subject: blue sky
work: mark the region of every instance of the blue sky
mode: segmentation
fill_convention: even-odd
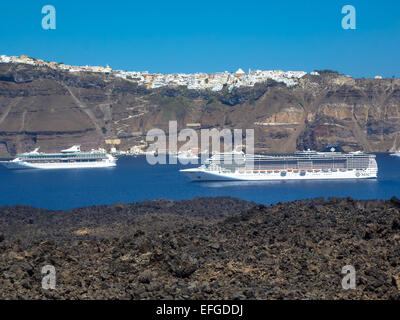
[[[0,13],[0,54],[15,55],[25,54],[31,57],[77,65],[109,65],[114,69],[134,70],[166,73],[181,72],[201,72],[234,71],[238,68],[295,70],[312,71],[316,69],[331,69],[357,77],[370,77],[377,75],[400,77],[400,0],[356,0],[340,1],[332,0],[264,1],[206,0],[199,1],[165,0],[94,1],[58,0],[21,0],[2,2]],[[356,8],[357,30],[345,30],[341,28],[342,7],[349,4]],[[49,4],[56,8],[56,30],[43,30],[41,26],[41,8]]]

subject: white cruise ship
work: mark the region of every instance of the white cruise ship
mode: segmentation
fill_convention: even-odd
[[[375,155],[367,154],[360,152],[344,153],[332,151],[326,152],[304,151],[289,155],[270,156],[264,155],[249,155],[241,152],[223,153],[216,153],[210,158],[200,167],[180,170],[194,181],[243,180],[291,180],[354,179],[376,178],[378,170]]]
[[[192,150],[188,150],[186,151],[180,151],[176,153],[171,153],[170,156],[173,157],[177,158],[181,163],[185,164],[193,160],[198,160],[199,158],[199,156],[191,151]]]
[[[97,168],[112,167],[116,166],[116,158],[106,152],[98,151],[82,152],[79,145],[75,145],[68,149],[63,150],[59,153],[42,153],[38,152],[39,148],[38,148],[31,152],[27,153],[18,154],[16,158],[10,161],[1,161],[0,164],[10,169],[27,169],[31,168],[38,169],[61,169],[84,168]]]

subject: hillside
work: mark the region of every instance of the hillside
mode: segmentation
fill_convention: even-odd
[[[297,86],[290,87],[272,80],[249,88],[236,88],[230,94],[227,89],[216,92],[208,90],[192,90],[182,87],[166,87],[149,90],[129,80],[122,79],[109,74],[80,72],[74,73],[59,71],[50,68],[23,64],[0,63],[0,155],[11,155],[40,146],[42,151],[53,151],[75,144],[81,144],[83,149],[105,146],[105,139],[121,138],[120,149],[124,150],[136,144],[145,137],[147,131],[154,127],[167,130],[169,120],[177,120],[179,129],[185,128],[187,123],[200,123],[202,128],[228,128],[255,129],[256,150],[266,152],[290,152],[306,148],[319,149],[330,143],[339,144],[345,151],[358,150],[376,152],[394,150],[400,147],[399,131],[400,127],[400,79],[356,79],[333,73],[318,75],[307,75],[301,78]]]

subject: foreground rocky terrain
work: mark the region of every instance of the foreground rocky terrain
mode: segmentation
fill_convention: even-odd
[[[192,200],[177,201],[159,200],[138,203],[80,208],[68,211],[50,211],[23,206],[0,207],[0,299],[400,299],[400,200],[394,197],[390,200],[358,201],[351,199],[318,199],[281,203],[268,207],[230,198],[197,198]],[[56,289],[49,290],[41,289],[41,267],[52,264],[56,271]],[[344,290],[341,285],[342,277],[341,270],[344,265],[353,265],[356,270],[356,290]]]
[[[325,70],[318,75],[307,75],[301,78],[298,85],[290,87],[272,80],[252,87],[235,89],[231,92],[226,88],[217,93],[207,90],[189,90],[184,87],[165,87],[157,89],[149,89],[134,82],[116,77],[112,74],[88,73],[82,72],[72,73],[54,70],[50,68],[20,64],[0,63],[0,156],[9,156],[38,147],[43,151],[56,151],[74,144],[81,144],[83,150],[105,146],[105,139],[120,139],[119,149],[124,150],[141,143],[149,129],[158,128],[168,131],[168,120],[177,120],[179,130],[193,123],[196,130],[211,128],[224,129],[255,129],[255,151],[284,153],[307,148],[319,150],[330,144],[338,144],[346,151],[361,150],[371,152],[383,152],[397,150],[400,146],[399,134],[400,130],[400,79],[356,79]]]

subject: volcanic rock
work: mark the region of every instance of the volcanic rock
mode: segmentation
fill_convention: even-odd
[[[327,200],[322,198],[282,203],[266,207],[226,197],[175,201],[159,200],[111,206],[95,206],[64,211],[51,211],[24,206],[0,207],[0,229],[4,233],[0,247],[0,299],[400,299],[400,237],[399,226],[400,208],[394,200],[360,200],[331,198]],[[48,290],[42,289],[42,268],[47,265],[54,266],[56,273],[56,289]],[[342,289],[342,267],[352,265],[356,272],[356,289]]]

